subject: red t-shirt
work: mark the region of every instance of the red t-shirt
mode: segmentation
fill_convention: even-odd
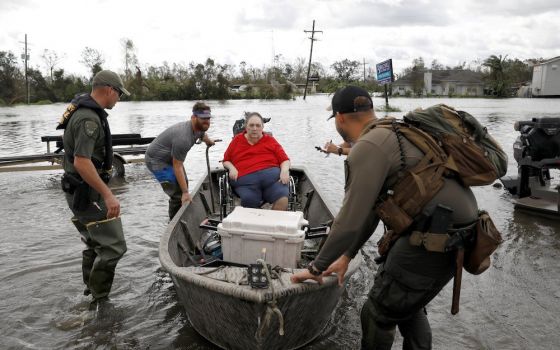
[[[281,163],[289,159],[282,147],[273,137],[267,134],[263,134],[263,136],[256,144],[251,145],[245,137],[246,131],[235,136],[229,145],[224,155],[223,161],[229,161],[237,168],[239,177],[261,170],[273,167],[279,167]]]

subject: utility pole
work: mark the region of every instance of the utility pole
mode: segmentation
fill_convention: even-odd
[[[28,70],[28,57],[29,59],[28,51],[27,38],[27,34],[25,34],[24,49],[24,53],[22,56],[23,60],[24,58],[25,80],[26,90],[27,100],[27,104],[30,104],[30,91],[29,87]]]
[[[277,76],[276,75],[276,66],[277,62],[275,53],[274,40],[274,32],[275,31],[271,30],[271,42],[272,48],[271,46],[272,52],[272,73],[270,78],[269,79],[270,84],[273,85],[276,83]]]
[[[307,92],[308,85],[310,72],[312,57],[313,46],[313,42],[318,40],[314,38],[314,34],[317,32],[318,33],[324,33],[321,31],[315,31],[315,20],[313,20],[312,29],[311,31],[305,30],[303,31],[306,33],[311,33],[311,37],[309,38],[311,41],[311,48],[310,52],[308,68],[304,93],[303,99],[305,100]]]
[[[365,58],[363,58],[363,78],[365,84],[366,82],[366,67]]]

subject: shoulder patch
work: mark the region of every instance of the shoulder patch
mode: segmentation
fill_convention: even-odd
[[[98,124],[92,121],[86,120],[84,123],[84,130],[86,135],[90,137],[94,137],[94,136],[97,132],[99,127]]]

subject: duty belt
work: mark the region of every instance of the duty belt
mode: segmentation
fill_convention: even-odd
[[[468,244],[474,236],[473,234],[476,227],[476,220],[474,223],[458,228],[450,229],[445,233],[438,233],[414,231],[410,234],[409,241],[410,244],[416,246],[423,246],[427,251],[434,252],[446,252],[457,249],[459,247],[463,247]]]

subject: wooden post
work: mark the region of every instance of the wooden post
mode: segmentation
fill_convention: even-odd
[[[384,86],[385,96],[386,106],[386,110],[387,112],[389,108],[388,97],[388,91],[387,84],[385,84]]]

